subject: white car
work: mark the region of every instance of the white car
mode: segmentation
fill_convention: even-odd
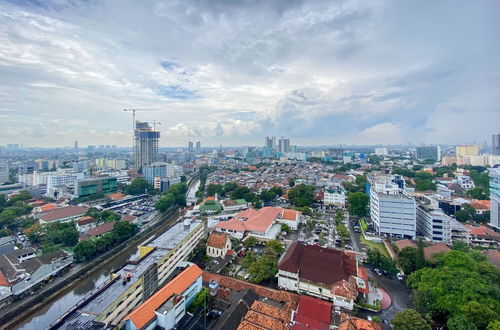
[[[382,276],[382,271],[376,268],[375,267],[374,271],[378,276]]]
[[[403,275],[401,273],[397,273],[396,275],[398,279],[398,280],[402,281],[403,279]]]

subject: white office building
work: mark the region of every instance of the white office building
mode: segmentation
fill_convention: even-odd
[[[388,156],[389,153],[387,148],[375,148],[374,153],[375,151],[375,155],[380,156]]]
[[[474,181],[468,176],[462,175],[457,177],[457,182],[460,186],[462,188],[466,190],[474,189],[475,187]]]
[[[341,187],[333,187],[324,191],[324,197],[323,201],[324,205],[333,205],[341,207],[345,206],[346,199],[346,195],[345,190],[340,188]]]
[[[500,168],[494,168],[490,170],[490,225],[496,228],[500,229],[500,221],[499,217],[500,211]]]
[[[416,204],[414,198],[405,191],[405,186],[404,179],[398,175],[391,176],[381,176],[372,178],[370,196],[371,219],[378,234],[394,237],[413,238],[416,236]]]

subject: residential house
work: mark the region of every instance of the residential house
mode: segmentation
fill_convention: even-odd
[[[97,220],[90,216],[84,216],[76,221],[76,229],[81,233],[83,233],[93,228],[97,225]]]
[[[329,330],[331,324],[333,304],[330,302],[303,295],[300,298],[297,311],[294,316],[294,325],[292,326],[292,330],[304,330],[308,329]]]
[[[97,238],[107,233],[112,232],[116,223],[116,221],[110,221],[94,227],[85,232],[84,236],[93,238]]]
[[[228,234],[217,232],[213,232],[209,237],[207,242],[206,255],[210,257],[215,257],[213,258],[219,257],[224,258],[229,250],[232,248],[231,241]]]
[[[354,253],[345,252],[338,250],[306,245],[301,242],[294,242],[287,250],[280,260],[278,267],[278,286],[281,288],[317,297],[321,299],[333,301],[335,306],[341,307],[352,310],[356,299],[359,293],[364,294],[368,293],[368,278],[366,269],[359,264]]]
[[[241,211],[247,209],[249,204],[246,200],[242,199],[238,199],[236,200],[225,200],[223,203],[223,210],[226,212],[236,212]]]
[[[494,230],[488,227],[483,225],[479,226],[473,226],[468,224],[464,225],[470,229],[470,240],[471,244],[475,246],[490,247],[500,247],[500,233],[495,232]]]
[[[338,330],[381,330],[381,325],[375,322],[366,320],[343,313],[341,313],[340,322],[338,326]]]

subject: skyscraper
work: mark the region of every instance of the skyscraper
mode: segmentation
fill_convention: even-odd
[[[149,123],[145,122],[141,122],[137,121],[135,131],[135,153],[134,158],[136,167],[139,172],[144,165],[149,165],[156,161],[158,157],[158,145],[160,136],[160,132],[152,129]]]
[[[456,153],[457,157],[471,156],[475,156],[479,155],[479,149],[480,149],[478,145],[466,145],[464,146],[457,146],[456,149]]]
[[[77,151],[78,151],[79,148],[78,141],[75,141],[74,144],[74,150]]]
[[[189,152],[193,152],[193,143],[194,142],[190,141],[188,143],[188,150]]]
[[[196,152],[198,155],[201,151],[201,143],[202,142],[198,141],[196,143]]]
[[[500,168],[492,168],[489,175],[490,177],[490,197],[491,201],[490,202],[490,225],[500,230]]]
[[[282,136],[279,140],[279,142],[278,151],[281,153],[286,153],[290,151],[290,139],[286,139]]]
[[[264,147],[271,148],[275,147],[273,145],[273,138],[268,136],[265,138],[265,142]]]
[[[492,154],[495,155],[500,155],[500,134],[493,134],[492,137]]]

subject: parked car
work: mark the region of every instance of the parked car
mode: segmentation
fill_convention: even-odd
[[[345,249],[353,250],[352,249],[354,248],[350,245],[345,245]]]
[[[382,276],[383,272],[382,274],[382,271],[376,268],[375,267],[374,271],[378,276]]]
[[[403,275],[401,273],[397,273],[396,275],[398,279],[398,280],[402,281],[403,279]]]

